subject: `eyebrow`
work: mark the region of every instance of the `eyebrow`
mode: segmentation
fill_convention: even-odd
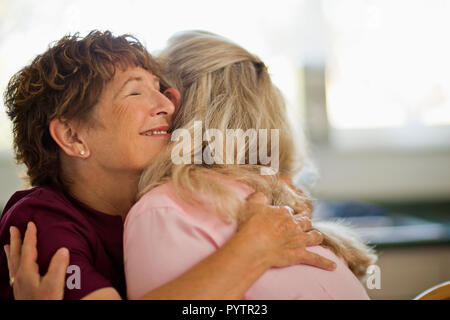
[[[136,81],[142,81],[142,78],[140,77],[131,77],[129,78],[124,82],[120,88],[116,93],[114,96],[115,99],[120,93],[121,93],[124,88],[129,82]]]
[[[130,78],[126,80],[114,96],[115,99],[122,91],[126,85],[130,82],[134,81],[138,81],[139,82],[143,80],[142,77],[130,77]],[[160,78],[156,76],[153,76],[153,79],[156,85],[159,87],[160,83]]]

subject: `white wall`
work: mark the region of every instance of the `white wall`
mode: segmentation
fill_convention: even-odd
[[[390,200],[414,201],[429,200],[450,200],[450,150],[423,152],[390,152],[386,151],[356,152],[346,152],[325,148],[316,148],[313,153],[314,161],[320,171],[320,177],[314,189],[314,195],[319,198],[336,199]]]
[[[4,208],[3,207],[14,192],[18,190],[23,189],[24,183],[19,177],[23,171],[22,167],[17,166],[10,153],[0,152],[0,208]]]

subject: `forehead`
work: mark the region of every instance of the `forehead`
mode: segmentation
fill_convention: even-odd
[[[122,89],[123,85],[127,83],[131,79],[139,81],[151,86],[156,87],[158,86],[159,80],[155,75],[148,71],[140,67],[129,67],[125,69],[117,68],[113,78],[110,82],[106,84],[105,89],[111,93],[115,94]]]
[[[130,67],[126,69],[117,68],[113,78],[110,83],[114,86],[116,85],[118,86],[122,85],[124,82],[131,78],[142,79],[143,82],[150,81],[152,84],[156,81],[158,81],[158,77],[157,77],[152,73],[140,67]]]
[[[114,76],[110,81],[105,84],[98,98],[97,103],[96,112],[100,112],[106,107],[107,109],[114,105],[121,96],[121,93],[129,87],[128,83],[136,83],[147,86],[159,91],[159,79],[150,72],[142,68],[138,67],[130,67],[125,69],[116,68]],[[129,81],[132,79],[139,79],[139,81]]]

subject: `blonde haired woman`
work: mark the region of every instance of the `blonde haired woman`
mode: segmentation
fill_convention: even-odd
[[[244,217],[233,215],[245,202],[245,198],[254,191],[261,191],[272,205],[286,205],[291,207],[308,206],[308,201],[304,194],[283,181],[300,170],[302,160],[290,129],[282,96],[272,82],[263,62],[237,45],[219,36],[207,32],[191,31],[174,36],[160,56],[168,78],[182,94],[182,106],[175,120],[173,129],[185,129],[183,138],[173,142],[143,174],[140,183],[140,198],[126,217],[124,237],[124,258],[128,297],[132,299],[175,278],[218,249],[235,233]],[[337,268],[331,272],[305,265],[271,269],[261,276],[247,292],[243,299],[368,299],[367,294],[355,275],[361,276],[374,257],[370,249],[349,234],[347,230],[338,231],[332,226],[323,226],[324,244],[334,251],[318,246],[308,247],[310,251],[335,261]],[[259,134],[266,133],[266,146],[257,145],[263,140],[251,134],[246,143],[239,145],[237,135],[225,135],[225,139],[232,139],[221,146],[218,136],[229,129],[256,130]],[[255,145],[265,148],[265,154],[260,154],[255,164]],[[204,131],[200,145],[186,141],[197,136]],[[214,139],[207,134],[208,129],[216,129]],[[172,140],[179,138],[178,131],[173,131]],[[267,168],[272,167],[273,175],[268,174]]]

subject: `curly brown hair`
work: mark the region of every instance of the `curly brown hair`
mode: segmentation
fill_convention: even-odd
[[[91,114],[105,85],[113,78],[116,68],[125,68],[131,66],[138,66],[151,72],[162,80],[161,86],[162,90],[167,87],[158,64],[139,41],[131,35],[114,36],[108,31],[103,32],[95,30],[83,38],[77,34],[65,36],[54,44],[49,46],[48,50],[34,59],[30,64],[22,69],[11,78],[4,94],[4,100],[8,115],[13,125],[13,144],[17,162],[26,164],[29,183],[33,186],[49,185],[60,188],[65,187],[61,176],[59,156],[59,148],[49,133],[49,125],[52,119],[77,120],[92,124]]]

